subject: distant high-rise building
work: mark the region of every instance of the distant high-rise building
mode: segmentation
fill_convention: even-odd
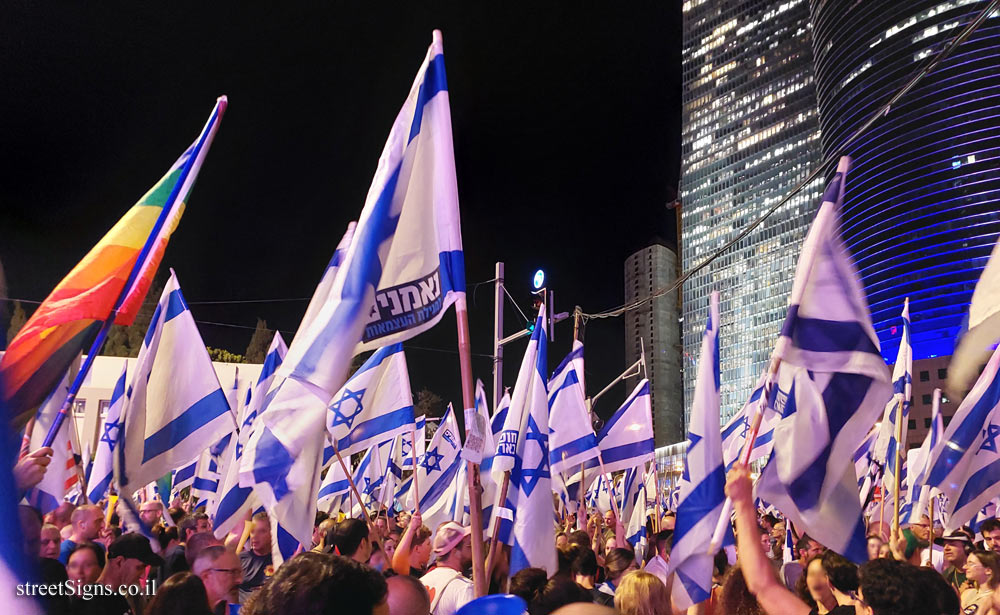
[[[644,349],[653,410],[654,441],[658,447],[684,440],[684,430],[680,362],[681,351],[677,291],[656,298],[625,314],[625,355],[628,366],[636,362]],[[672,285],[677,280],[677,255],[660,240],[655,240],[627,258],[624,269],[626,304],[648,298],[658,289]],[[639,379],[631,378],[626,381],[629,392],[637,385]]]
[[[683,201],[681,242],[683,270],[693,269],[791,191],[820,161],[819,129],[813,74],[808,0],[687,0],[683,5],[683,103],[681,192]],[[783,320],[799,251],[823,188],[822,177],[798,193],[754,231],[683,285],[683,324],[685,423],[689,413],[696,375],[697,360],[711,292],[720,291],[720,344],[722,416],[728,418],[745,403],[760,374],[765,370]]]
[[[867,293],[873,321],[885,359],[894,362],[900,338],[899,317],[905,298],[910,297],[911,333],[914,360],[951,355],[977,281],[1000,232],[1000,81],[997,64],[1000,53],[1000,11],[994,11],[965,42],[845,150],[844,142],[939,52],[988,4],[981,0],[812,0],[817,88],[824,155],[831,157],[846,153],[853,159],[847,178],[841,225],[846,242],[853,255]],[[929,390],[916,395],[917,366],[914,362],[914,408],[928,409]],[[943,372],[946,365],[934,365],[921,374]]]

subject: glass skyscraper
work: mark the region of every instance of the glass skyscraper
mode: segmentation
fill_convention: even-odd
[[[884,357],[894,362],[900,338],[900,311],[909,296],[914,360],[950,355],[977,280],[1000,233],[1000,75],[1000,15],[995,11],[978,30],[855,142],[844,148],[845,141],[988,4],[983,0],[865,0],[812,0],[818,104],[821,112],[822,148],[826,156],[851,155],[853,164],[848,174],[841,226],[863,281]],[[916,411],[929,413],[929,401],[913,400]]]
[[[687,0],[683,6],[683,104],[681,190],[682,204],[681,245],[683,270],[691,270],[780,200],[808,175],[821,159],[808,0]],[[685,423],[689,417],[699,351],[711,291],[719,290],[722,322],[720,332],[722,414],[724,421],[743,405],[767,364],[784,317],[800,247],[823,190],[822,177],[801,191],[737,245],[688,280],[683,287],[683,324]]]

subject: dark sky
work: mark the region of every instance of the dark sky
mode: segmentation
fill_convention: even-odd
[[[243,353],[258,315],[283,331],[295,330],[307,302],[199,305],[199,301],[309,297],[348,222],[358,217],[387,134],[437,27],[443,31],[453,121],[467,273],[473,352],[492,354],[493,284],[473,285],[494,276],[494,261],[505,261],[508,288],[526,311],[530,306],[530,278],[535,268],[544,268],[556,293],[556,310],[598,312],[623,302],[623,260],[655,235],[674,238],[674,215],[663,207],[675,194],[679,170],[681,1],[639,3],[460,3],[426,6],[421,3],[326,3],[319,9],[284,3],[43,3],[7,2],[0,30],[3,99],[0,117],[0,253],[12,297],[40,300],[159,177],[198,134],[218,94],[228,94],[230,106],[163,264],[174,268],[196,319],[244,326],[200,325],[205,343]],[[623,323],[619,320],[592,321],[586,332],[588,387],[593,394],[624,367]],[[426,387],[457,403],[461,400],[457,355],[414,348],[408,352],[413,390]],[[457,339],[451,313],[437,328],[412,340],[409,346],[453,350]],[[551,370],[568,350],[572,324],[560,324],[549,361]],[[512,386],[524,342],[507,347],[505,383]],[[473,372],[490,386],[491,358],[476,355]],[[507,306],[508,335],[523,324],[513,307]],[[612,406],[626,394],[620,386]]]

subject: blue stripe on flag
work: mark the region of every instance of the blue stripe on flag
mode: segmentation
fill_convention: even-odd
[[[180,469],[175,473],[174,478],[174,485],[178,484],[194,476],[196,466],[195,462]]]
[[[413,406],[407,406],[358,424],[343,438],[338,441],[337,446],[340,451],[347,451],[350,446],[402,426],[411,424],[413,420]]]
[[[602,450],[602,457],[604,462],[609,465],[612,463],[626,459],[648,455],[653,451],[655,446],[653,439],[648,439]]]
[[[628,399],[624,405],[610,417],[599,434],[597,439],[602,440],[606,436],[620,419],[627,414],[627,410],[639,397],[650,394],[649,385],[648,380],[632,398]],[[606,455],[604,460],[607,461]]]
[[[598,447],[597,438],[592,432],[555,449],[550,452],[550,465],[561,461],[564,455],[568,458]]]
[[[1000,460],[991,463],[985,466],[970,476],[965,485],[952,510],[958,511],[995,484],[1000,480]]]
[[[408,139],[409,144],[420,131],[424,109],[425,105],[438,93],[442,91],[447,91],[447,85],[443,54],[438,54],[430,60],[424,75],[424,79],[420,86],[415,106],[413,119]]]
[[[789,306],[789,311],[780,335],[790,338],[794,346],[806,351],[821,352],[842,352],[853,351],[871,353],[881,357],[881,353],[868,335],[867,331],[856,321],[835,321],[819,319],[803,318],[798,316],[798,305]]]
[[[346,479],[338,481],[326,485],[318,492],[318,499],[328,495],[334,495],[346,492],[349,488],[349,482]]]
[[[677,544],[707,515],[726,499],[724,491],[725,479],[725,472],[720,464],[698,484],[693,489],[683,501],[678,506],[673,540],[673,544]]]
[[[1000,402],[1000,372],[998,372],[992,381],[958,427],[945,444],[925,484],[933,486],[940,486],[955,466],[969,450],[975,440],[981,433],[991,412]]]
[[[255,483],[268,483],[274,493],[275,499],[280,501],[290,492],[286,480],[289,469],[293,466],[294,460],[285,447],[274,435],[269,428],[263,427],[256,451],[253,469]]]
[[[167,307],[163,322],[168,322],[188,309],[180,289],[176,289],[169,294],[167,300]]]
[[[230,411],[228,403],[222,389],[218,388],[197,402],[144,441],[143,452],[143,463],[171,449],[193,433],[216,418]]]
[[[220,502],[216,514],[216,520],[228,519],[238,511],[246,502],[252,491],[252,487],[244,487],[235,486],[226,493]]]
[[[456,475],[462,462],[461,457],[456,457],[455,461],[451,464],[425,493],[423,493],[420,502],[422,508],[428,508],[439,499],[448,488]]]

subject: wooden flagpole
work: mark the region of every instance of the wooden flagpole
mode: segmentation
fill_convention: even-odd
[[[351,472],[340,454],[339,450],[335,445],[334,449],[335,455],[338,461],[346,475],[351,489],[355,497],[357,498],[362,509],[362,513],[369,528],[372,529],[372,522],[369,516],[369,512],[359,491],[353,479]],[[353,501],[351,504],[351,510],[353,507]],[[350,510],[347,515],[350,516]]]
[[[893,544],[897,543],[899,538],[900,524],[900,487],[901,483],[900,476],[901,469],[902,433],[902,423],[903,397],[899,394],[897,406],[895,432],[896,443],[894,465],[894,512],[892,530],[892,536]]]
[[[420,498],[418,478],[418,464],[416,452],[416,431],[415,426],[411,431],[411,453],[413,469],[412,481],[414,494],[415,512],[419,514],[420,512]]]
[[[581,462],[580,466],[581,470],[580,483],[580,501],[577,527],[580,529],[587,530],[587,517],[588,513],[585,500],[586,496],[585,468],[585,464]],[[581,522],[580,515],[584,515]]]
[[[467,461],[467,480],[470,514],[472,555],[473,567],[473,583],[476,597],[484,596],[487,591],[487,580],[485,574],[485,562],[483,550],[482,527],[482,510],[481,491],[478,465]],[[475,409],[475,397],[471,364],[471,353],[468,314],[464,292],[457,297],[455,307],[462,388],[463,409]],[[466,421],[466,442],[470,428],[469,421]]]

